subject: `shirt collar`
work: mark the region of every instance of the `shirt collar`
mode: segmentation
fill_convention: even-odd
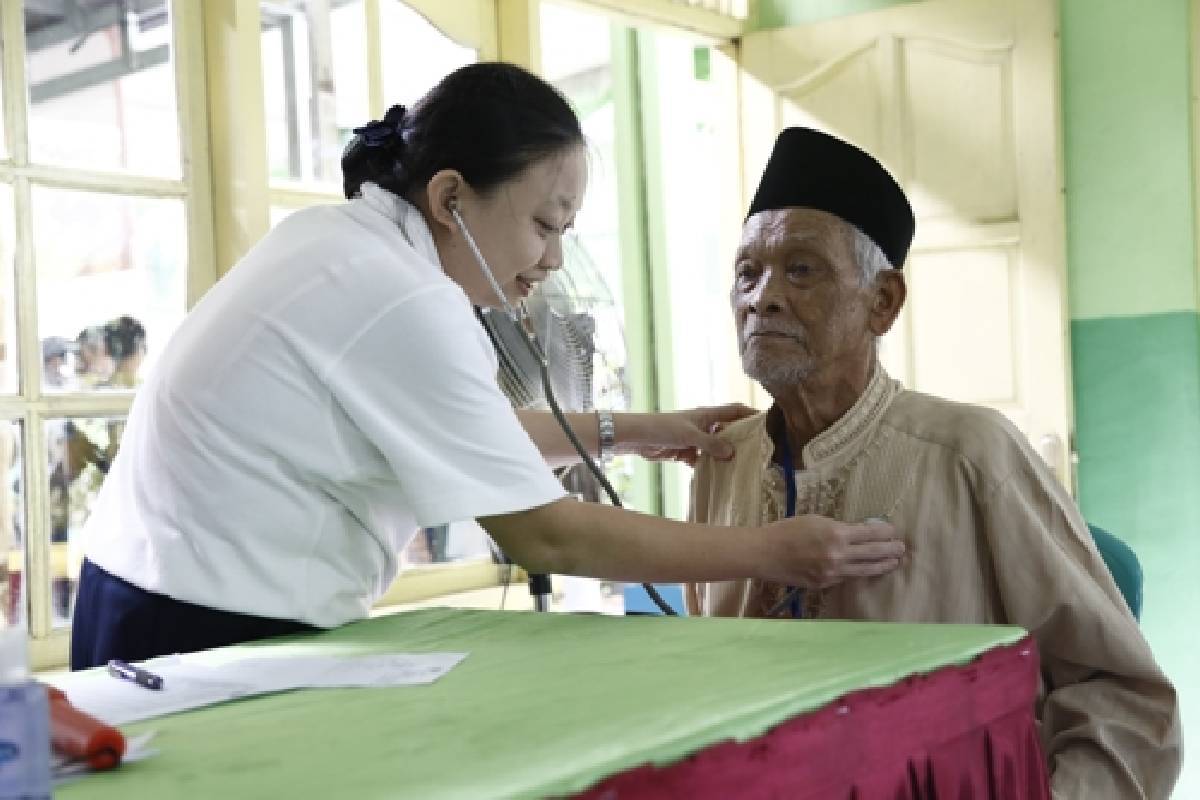
[[[851,458],[860,448],[868,434],[874,429],[893,400],[903,389],[902,385],[889,377],[882,366],[877,363],[868,384],[863,393],[849,410],[831,426],[817,435],[803,448],[802,459],[803,469],[810,469],[821,465],[825,462]],[[766,424],[765,414],[762,434],[765,439],[764,453],[769,464],[774,450]]]
[[[423,256],[441,271],[440,260],[431,231],[419,209],[415,205],[372,182],[364,182],[360,189],[361,198],[369,207],[396,224],[407,241],[419,255]]]

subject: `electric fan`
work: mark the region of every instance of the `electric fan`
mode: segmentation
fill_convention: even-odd
[[[594,261],[575,237],[564,237],[563,268],[550,274],[526,300],[527,330],[534,334],[545,353],[551,388],[563,412],[587,412],[599,407],[617,412],[629,408],[629,388],[625,379],[626,350],[620,318],[612,295]],[[500,365],[499,384],[514,406],[521,409],[548,409],[538,361],[525,345],[515,323],[502,311],[484,310],[480,316],[496,350]],[[566,489],[590,501],[600,499],[600,485],[583,464],[577,464],[560,475]]]
[[[509,399],[518,409],[544,409],[550,406],[545,392],[540,360],[525,341],[523,333],[533,333],[545,354],[546,378],[562,412],[586,412],[598,407],[618,412],[629,408],[629,389],[625,377],[626,352],[620,318],[611,292],[584,246],[573,237],[563,238],[563,268],[550,274],[526,300],[525,332],[502,310],[482,310],[479,315],[497,353],[500,366],[498,382]],[[604,493],[602,484],[582,462],[558,473],[565,489],[585,501],[598,502]],[[548,607],[549,585],[548,576],[531,576],[531,591],[540,610]],[[644,584],[646,591],[664,613],[675,614],[652,587]]]

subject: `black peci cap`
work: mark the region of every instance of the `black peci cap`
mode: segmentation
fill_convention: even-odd
[[[915,221],[911,207],[902,189],[882,165],[868,153],[840,139],[812,129],[791,126],[779,134],[747,215],[747,219],[764,210],[798,207],[818,209],[832,214],[857,227],[877,244],[894,267],[902,268],[915,232]]]

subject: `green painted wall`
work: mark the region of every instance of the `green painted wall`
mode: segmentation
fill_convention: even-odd
[[[1061,57],[1069,295],[1080,500],[1086,518],[1127,540],[1142,559],[1146,582],[1142,627],[1165,671],[1180,690],[1185,732],[1200,730],[1200,660],[1193,653],[1192,613],[1200,609],[1200,585],[1194,570],[1200,563],[1200,317],[1197,310],[1190,81],[1189,0],[1160,0],[1132,5],[1124,0],[1061,0]],[[1200,759],[1190,758],[1176,791],[1176,798],[1200,797]]]
[[[1067,201],[1070,305],[1073,319],[1196,309],[1190,142],[1189,21],[1187,0],[1163,0],[1137,5],[1137,14],[1126,0],[1064,0],[1061,5],[1062,23],[1061,58]]]
[[[1074,321],[1072,325],[1073,367],[1077,385],[1083,385],[1076,399],[1077,429],[1087,435],[1080,448],[1080,500],[1090,520],[1125,538],[1160,570],[1158,576],[1147,584],[1147,611],[1168,623],[1159,613],[1176,607],[1177,593],[1164,593],[1170,583],[1186,579],[1185,593],[1195,581],[1192,573],[1200,556],[1200,504],[1195,481],[1200,472],[1200,372],[1195,368],[1200,346],[1200,317],[1194,311]]]
[[[1186,738],[1200,727],[1200,658],[1196,656],[1194,613],[1200,606],[1200,584],[1195,573],[1200,559],[1200,354],[1200,314],[1182,312],[1073,321],[1072,338],[1081,505],[1088,520],[1125,539],[1140,557],[1146,579],[1142,627],[1159,661],[1180,692]],[[1191,756],[1175,797],[1200,798],[1200,759]]]

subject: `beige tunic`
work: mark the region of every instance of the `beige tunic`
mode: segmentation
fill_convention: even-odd
[[[892,522],[908,544],[906,557],[896,571],[880,578],[852,580],[805,597],[806,617],[881,621],[1015,624],[1033,632],[1041,652],[1043,684],[1037,710],[1056,799],[1168,798],[1181,766],[1181,730],[1175,689],[1162,673],[1095,547],[1076,506],[1015,427],[993,410],[946,401],[906,390],[878,369],[866,392],[841,420],[807,444],[797,465],[797,514],[817,513],[852,522],[880,516]],[[723,434],[737,449],[733,462],[704,459],[697,465],[692,488],[692,520],[722,525],[753,526],[784,516],[784,490],[781,472],[771,464],[774,447],[766,429],[766,413],[734,423]],[[785,595],[783,587],[754,580],[687,585],[689,611],[714,616],[763,616]]]

